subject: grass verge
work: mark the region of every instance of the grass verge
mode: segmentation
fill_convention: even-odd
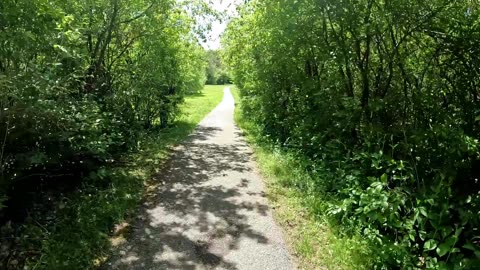
[[[287,239],[297,258],[298,268],[303,269],[371,269],[371,250],[365,247],[365,242],[357,235],[343,235],[336,230],[334,225],[330,224],[325,214],[322,213],[325,208],[324,198],[317,194],[307,192],[308,188],[302,188],[301,185],[307,185],[316,181],[305,169],[299,157],[277,148],[273,144],[266,143],[259,139],[258,127],[243,116],[241,100],[237,88],[233,87],[232,92],[236,101],[235,120],[246,136],[248,141],[253,146],[258,165],[267,183],[267,193],[274,209],[275,217],[286,233]]]
[[[172,146],[179,143],[187,137],[197,125],[222,99],[224,86],[207,86],[202,93],[186,97],[185,102],[182,106],[182,114],[174,126],[156,133],[143,136],[139,143],[139,151],[134,153],[126,154],[125,161],[118,167],[101,170],[96,173],[97,183],[87,184],[75,194],[64,199],[58,206],[54,214],[55,219],[53,228],[29,225],[24,236],[25,250],[38,246],[42,247],[38,254],[33,254],[27,262],[25,269],[92,269],[97,267],[107,259],[112,243],[113,228],[115,224],[122,224],[137,208],[140,202],[148,190],[150,180],[154,174],[159,172],[162,164],[167,158]]]

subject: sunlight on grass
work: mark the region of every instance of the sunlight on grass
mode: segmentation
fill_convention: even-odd
[[[221,100],[223,96],[223,90],[227,87],[222,85],[216,86],[207,85],[203,91],[203,95],[197,96],[187,96],[185,100],[185,104],[182,106],[182,110],[184,113],[180,120],[191,123],[197,123],[203,119]]]
[[[223,91],[226,86],[220,85],[207,85],[201,93],[190,95],[185,98],[185,103],[181,105],[181,114],[174,125],[164,130],[160,133],[152,134],[147,135],[143,142],[142,151],[143,153],[137,156],[138,160],[141,164],[152,162],[160,162],[168,154],[171,147],[172,146],[184,140],[195,128],[202,119],[219,104],[223,97]],[[145,158],[149,157],[150,161]]]

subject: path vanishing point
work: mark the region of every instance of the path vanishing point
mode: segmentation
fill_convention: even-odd
[[[297,269],[287,249],[281,230],[272,216],[264,190],[264,184],[252,158],[252,151],[234,123],[234,100],[229,88],[225,88],[223,100],[199,125],[192,135],[181,145],[175,148],[173,155],[158,179],[162,184],[157,187],[153,197],[142,207],[139,220],[134,224],[132,234],[128,241],[115,250],[113,256],[106,265],[106,269],[239,269],[266,270]]]

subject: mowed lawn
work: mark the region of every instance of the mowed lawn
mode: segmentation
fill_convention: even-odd
[[[179,120],[195,124],[196,125],[212,110],[219,104],[223,97],[223,90],[228,86],[220,85],[207,85],[204,89],[201,94],[190,95],[185,98],[185,102],[182,106],[183,116]]]

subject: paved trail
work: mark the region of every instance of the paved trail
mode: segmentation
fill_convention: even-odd
[[[234,102],[230,89],[226,88],[223,102],[200,123],[198,128],[183,145],[177,147],[174,154],[163,175],[157,177],[163,182],[155,192],[155,198],[145,205],[141,219],[135,227],[131,240],[119,249],[107,265],[107,269],[238,269],[267,270],[296,269],[288,252],[281,231],[275,223],[270,212],[264,192],[264,186],[261,178],[256,171],[251,157],[252,152],[235,126],[233,118]]]

